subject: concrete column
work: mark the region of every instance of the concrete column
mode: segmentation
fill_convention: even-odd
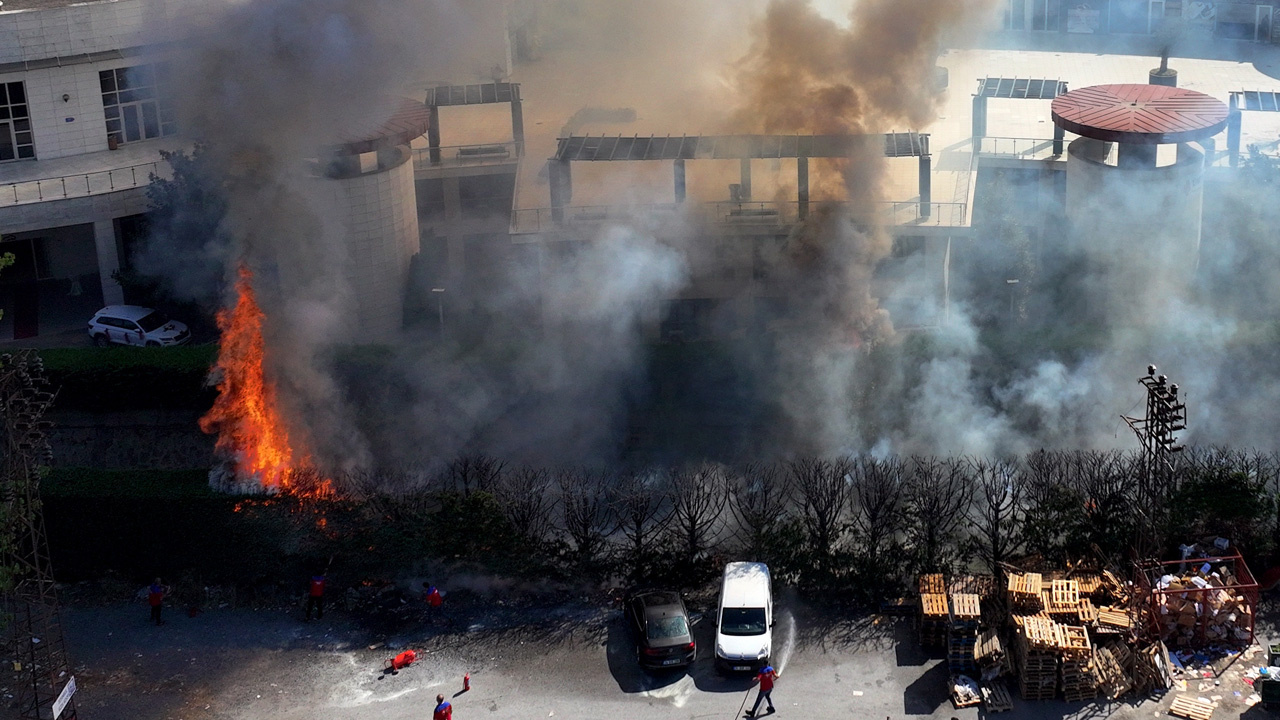
[[[751,162],[750,158],[741,158],[740,163],[741,188],[740,193],[741,201],[746,202],[750,201],[752,196],[751,181]]]
[[[516,156],[522,158],[525,140],[523,116],[522,106],[522,102],[518,97],[512,100],[511,105],[512,127],[513,139],[515,143]]]
[[[809,209],[810,192],[809,181],[809,158],[800,156],[797,160],[798,204],[798,218],[802,220],[807,217]]]
[[[439,108],[436,106],[429,106],[428,128],[427,131],[429,146],[429,156],[431,164],[438,164],[441,162],[440,137],[440,129]]]
[[[122,288],[111,275],[120,268],[115,227],[112,219],[93,222],[94,237],[104,305],[116,305],[125,303]]]
[[[1146,167],[1156,167],[1157,161],[1157,145],[1151,144],[1118,143],[1117,154],[1117,166],[1129,168]]]
[[[1237,167],[1239,160],[1242,126],[1242,113],[1238,106],[1237,96],[1231,95],[1229,99],[1229,111],[1227,129],[1227,150],[1231,167]]]
[[[678,158],[673,162],[674,172],[674,190],[675,202],[678,204],[685,202],[687,193],[686,184],[686,165],[684,159]]]
[[[1199,141],[1204,152],[1206,166],[1212,165],[1216,158],[1216,141],[1211,137]]]
[[[462,212],[460,194],[460,183],[458,177],[447,177],[442,179],[444,199],[445,220],[448,222],[456,222],[460,220]]]
[[[1061,156],[1063,153],[1063,148],[1065,136],[1065,129],[1055,124],[1052,149],[1055,156]]]
[[[924,154],[919,157],[918,183],[919,187],[920,205],[919,215],[923,218],[927,218],[931,216],[931,155]]]
[[[972,135],[974,139],[985,137],[987,122],[987,97],[980,95],[973,96],[972,111]]]
[[[559,223],[564,221],[564,210],[572,201],[572,183],[570,165],[568,160],[553,160],[548,161],[550,196],[553,222]]]

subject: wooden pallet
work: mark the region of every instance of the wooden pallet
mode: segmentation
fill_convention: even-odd
[[[951,606],[951,613],[953,620],[968,621],[975,622],[981,618],[980,598],[977,594],[957,593],[950,596]]]
[[[1019,574],[1015,573],[1008,576],[1008,592],[1017,599],[1038,599],[1042,590],[1042,576],[1038,573],[1031,573]]]
[[[1081,624],[1086,625],[1092,625],[1097,622],[1098,616],[1098,611],[1087,597],[1082,597],[1077,608],[1076,614]]]
[[[1072,580],[1053,580],[1050,586],[1051,596],[1049,606],[1050,612],[1075,612],[1080,602],[1080,594],[1078,581]]]
[[[975,658],[980,660],[988,658],[995,658],[1004,655],[1004,649],[997,630],[993,628],[981,631],[978,637],[974,650]]]
[[[942,594],[923,594],[921,597],[921,608],[923,616],[938,618],[949,617],[947,596]]]
[[[1127,612],[1122,609],[1104,606],[1099,608],[1097,612],[1097,620],[1100,626],[1106,626],[1126,631],[1132,628],[1131,620]]]
[[[1006,687],[1000,683],[992,685],[985,685],[981,687],[985,709],[989,713],[996,713],[1000,712],[1011,711],[1013,707],[1012,699]]]
[[[1060,648],[1064,656],[1074,659],[1086,659],[1092,655],[1092,646],[1089,639],[1087,629],[1081,626],[1058,625],[1056,629],[1060,642]]]
[[[943,595],[947,592],[943,574],[940,573],[921,575],[918,582],[919,592],[922,595],[930,594],[935,595]]]
[[[1063,643],[1056,623],[1036,617],[1024,617],[1021,626],[1022,634],[1026,641],[1029,648],[1044,650],[1057,650],[1061,648]]]
[[[1183,695],[1175,698],[1168,712],[1172,716],[1184,718],[1188,720],[1210,720],[1216,706],[1212,704],[1205,704],[1192,697]]]
[[[1084,574],[1073,577],[1078,585],[1078,590],[1079,594],[1082,598],[1094,595],[1099,589],[1101,585],[1101,576],[1094,574]]]

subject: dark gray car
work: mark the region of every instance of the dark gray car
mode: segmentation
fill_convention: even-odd
[[[689,615],[680,594],[670,591],[648,590],[636,592],[628,596],[625,603],[625,615],[636,639],[638,659],[640,666],[651,669],[666,669],[686,667],[693,662],[696,654],[696,645],[691,635]]]

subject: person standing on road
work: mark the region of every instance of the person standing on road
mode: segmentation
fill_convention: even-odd
[[[170,589],[161,583],[161,578],[157,577],[148,589],[148,601],[150,608],[150,619],[158,626],[164,624],[162,618],[162,605],[164,597],[169,593]]]
[[[445,700],[443,694],[437,694],[437,704],[434,709],[433,716],[433,720],[452,720],[452,707],[450,703]]]
[[[440,610],[443,603],[443,598],[438,588],[424,581],[423,586],[425,588],[424,595],[424,600],[428,607],[428,621],[434,624],[436,619],[440,614]]]
[[[305,621],[310,622],[313,608],[317,611],[317,619],[323,619],[324,603],[324,595],[326,579],[324,573],[320,573],[311,577],[309,585],[309,593],[306,608],[306,612]]]
[[[760,686],[756,700],[751,711],[747,713],[747,717],[755,717],[760,705],[763,700],[768,702],[767,712],[772,714],[775,710],[771,698],[771,693],[774,686],[774,682],[778,679],[779,675],[771,666],[767,665],[761,669],[753,682],[758,682]]]

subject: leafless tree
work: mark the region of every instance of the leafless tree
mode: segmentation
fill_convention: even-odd
[[[972,500],[972,489],[966,463],[957,459],[940,460],[934,457],[917,457],[909,458],[904,503],[906,537],[915,557],[916,569],[923,573],[948,571],[956,558],[957,539]]]
[[[547,538],[553,523],[552,519],[558,500],[552,475],[548,470],[540,468],[523,467],[504,473],[494,490],[505,518],[519,537],[534,543],[541,543]]]
[[[748,465],[739,472],[731,484],[732,501],[729,507],[736,521],[739,538],[751,557],[762,557],[770,535],[787,516],[791,501],[790,485],[786,481],[787,476],[780,465],[773,463],[757,463]]]
[[[978,555],[996,576],[1002,575],[1001,564],[1006,561],[1022,546],[1022,504],[1025,478],[1013,461],[968,458],[968,471],[973,480],[977,497],[970,510],[970,520],[973,526],[975,547]]]
[[[857,458],[850,464],[853,496],[853,528],[859,545],[857,554],[864,562],[867,569],[876,574],[877,579],[887,579],[884,574],[887,570],[886,555],[897,545],[903,528],[904,512],[904,465],[896,456],[882,459],[864,455]]]
[[[473,492],[491,492],[500,479],[505,469],[505,463],[492,457],[481,454],[467,454],[454,459],[446,468],[444,477],[446,489],[462,492],[463,496],[468,496]]]
[[[582,469],[566,469],[556,473],[556,483],[560,491],[561,507],[561,528],[572,546],[580,565],[588,566],[600,559],[606,547],[607,537],[612,531],[608,490],[608,474]]]
[[[850,474],[852,462],[844,459],[833,461],[811,458],[803,458],[791,462],[787,467],[795,488],[800,506],[801,514],[811,546],[819,558],[828,558],[843,536],[850,494]]]
[[[686,560],[690,562],[697,560],[700,554],[712,546],[720,536],[725,526],[724,512],[728,498],[728,482],[724,468],[716,464],[704,462],[696,465],[679,469],[672,474],[670,488],[672,508],[671,526],[673,536],[677,538],[684,552]]]
[[[672,508],[665,474],[655,471],[627,471],[614,478],[611,496],[611,511],[614,523],[624,536],[627,560],[633,573],[639,574],[645,561],[651,556],[655,541],[665,530],[672,516]]]

